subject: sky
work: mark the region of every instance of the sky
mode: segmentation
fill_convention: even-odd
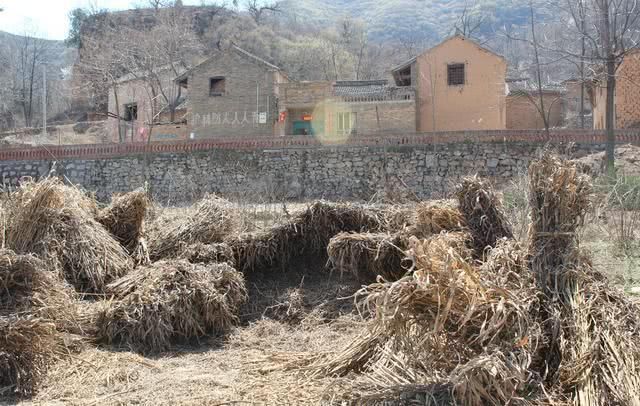
[[[113,10],[119,10],[131,8],[146,3],[146,0],[0,0],[0,7],[4,9],[0,14],[0,30],[20,35],[27,33],[34,36],[50,39],[61,40],[66,38],[69,26],[69,12],[78,7],[89,7],[94,5],[98,8],[105,8]],[[199,0],[190,1],[186,0],[183,4],[201,4]]]

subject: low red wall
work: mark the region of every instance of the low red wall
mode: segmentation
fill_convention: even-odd
[[[80,159],[103,158],[141,154],[186,153],[216,149],[238,149],[242,150],[261,149],[339,146],[423,145],[472,142],[511,142],[560,143],[603,144],[607,140],[604,131],[556,130],[549,134],[542,130],[500,130],[496,131],[445,132],[402,135],[394,134],[352,137],[347,139],[322,139],[311,137],[303,137],[219,138],[165,142],[79,145],[23,147],[6,147],[0,150],[0,161],[15,160],[64,159]],[[616,135],[616,143],[640,144],[640,130],[617,130]]]

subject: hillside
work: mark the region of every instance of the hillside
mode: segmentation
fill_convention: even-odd
[[[288,16],[298,22],[318,26],[330,24],[346,16],[363,20],[367,23],[372,38],[380,41],[418,39],[426,39],[437,40],[452,33],[455,22],[461,14],[466,4],[465,0],[389,0],[385,1],[369,0],[285,0],[283,8]],[[521,3],[513,0],[481,0],[475,10],[487,16],[486,23],[483,28],[486,33],[505,25],[521,25],[527,22],[527,7]]]

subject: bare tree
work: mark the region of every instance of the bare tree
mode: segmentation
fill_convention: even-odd
[[[455,33],[469,38],[473,38],[477,35],[479,30],[483,27],[487,20],[486,15],[480,12],[477,1],[472,4],[467,0],[465,0],[464,6],[459,18],[454,25]]]
[[[172,80],[178,76],[202,54],[202,46],[192,29],[187,18],[179,8],[170,8],[162,11],[159,15],[157,24],[149,31],[130,29],[127,34],[134,40],[127,55],[127,64],[126,68],[133,76],[146,82],[150,90],[150,102],[155,108],[154,118],[165,110],[169,110],[171,122],[175,120],[175,112],[176,108],[182,100],[182,88]],[[148,125],[152,127],[152,122]]]
[[[258,0],[246,0],[244,4],[247,11],[251,16],[257,24],[260,24],[265,14],[270,13],[278,13],[282,12],[282,7],[280,1],[275,1],[268,3],[264,3]]]
[[[111,27],[107,24],[100,36],[88,36],[83,39],[83,57],[77,67],[77,73],[83,77],[82,81],[91,93],[99,95],[111,92],[115,102],[114,107],[116,111],[107,111],[107,116],[117,119],[118,142],[125,142],[125,136],[122,126],[122,117],[119,100],[119,88],[122,76],[127,73],[127,58],[122,54],[122,50],[127,48],[128,40],[122,31]]]
[[[530,18],[530,24],[532,41],[531,41],[534,54],[534,58],[537,90],[539,98],[538,104],[536,105],[542,118],[546,133],[549,134],[549,122],[547,114],[545,114],[543,89],[542,76],[537,38],[536,37],[536,31],[535,16],[533,4],[533,0],[529,0]]]
[[[605,113],[605,127],[607,140],[606,147],[606,155],[607,171],[612,175],[614,168],[615,133],[615,96],[617,71],[625,56],[633,49],[640,45],[640,5],[637,0],[566,0],[555,7],[563,13],[557,13],[562,17],[560,23],[565,29],[565,36],[560,39],[565,44],[577,39],[581,49],[570,47],[550,46],[558,54],[566,55],[580,62],[584,74],[584,63],[595,73],[595,78],[605,82],[606,90]]]
[[[39,99],[42,88],[42,83],[41,76],[42,68],[47,61],[49,48],[48,43],[44,40],[35,37],[30,34],[25,34],[21,40],[13,62],[13,73],[14,77],[13,82],[13,95],[15,103],[20,107],[26,127],[32,127],[34,120],[34,114],[37,109]]]

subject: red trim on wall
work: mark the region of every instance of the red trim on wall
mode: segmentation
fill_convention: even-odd
[[[237,137],[174,141],[168,142],[74,145],[59,146],[11,147],[0,149],[0,161],[17,160],[93,159],[145,154],[180,153],[188,153],[220,149],[245,150],[254,150],[280,148],[298,148],[332,146],[343,146],[418,145],[441,144],[472,142],[530,142],[543,144],[548,143],[556,144],[561,143],[602,144],[607,140],[604,131],[564,130],[554,130],[548,136],[544,130],[498,130],[492,131],[443,132],[405,135],[394,134],[365,136],[359,135],[345,139],[322,139],[304,136],[292,137],[273,137],[249,138]],[[618,143],[640,144],[640,130],[616,130],[616,139]]]

